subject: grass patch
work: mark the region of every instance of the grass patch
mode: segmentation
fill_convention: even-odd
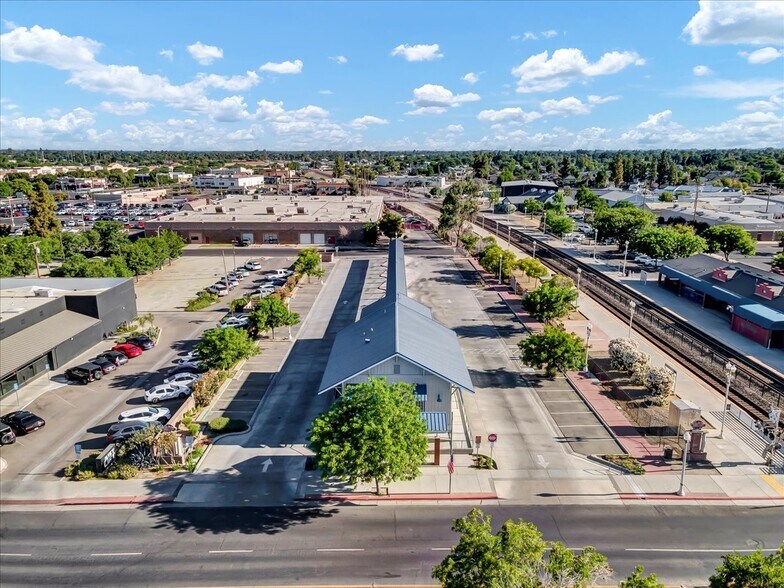
[[[185,307],[185,311],[197,311],[208,307],[216,303],[220,300],[218,296],[214,294],[204,291],[200,291],[197,296],[189,300]]]
[[[497,464],[494,459],[493,459],[488,456],[479,454],[473,456],[474,462],[474,466],[478,469],[497,469]]]
[[[247,424],[244,420],[238,419],[232,419],[225,417],[216,417],[209,422],[208,426],[212,432],[221,434],[226,433],[243,431],[247,428]]]
[[[188,457],[187,461],[184,467],[185,470],[192,473],[195,469],[199,461],[206,450],[204,446],[196,446]]]
[[[602,455],[601,458],[613,464],[623,468],[635,475],[645,475],[645,470],[641,463],[631,456],[623,454],[609,454],[607,455]]]

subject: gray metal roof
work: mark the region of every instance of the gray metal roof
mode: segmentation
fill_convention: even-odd
[[[0,377],[3,377],[33,360],[45,354],[61,343],[97,324],[100,320],[78,313],[70,311],[63,311],[54,316],[32,325],[14,334],[0,339]]]
[[[392,357],[398,356],[440,377],[465,390],[474,391],[472,383],[455,333],[432,319],[431,310],[426,306],[406,296],[405,261],[402,241],[394,240],[390,244],[386,296],[363,309],[360,320],[340,331],[336,336],[319,389],[319,394],[339,385],[355,376]]]

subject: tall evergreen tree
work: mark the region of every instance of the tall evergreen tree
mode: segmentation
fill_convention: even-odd
[[[616,156],[613,166],[613,180],[617,188],[623,184],[624,178],[624,168],[623,159],[620,151]]]
[[[27,219],[29,227],[28,234],[46,238],[57,235],[61,231],[62,227],[56,215],[56,204],[45,183],[39,181],[35,183],[33,192],[29,198],[29,215]]]

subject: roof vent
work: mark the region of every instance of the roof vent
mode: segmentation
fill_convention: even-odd
[[[52,289],[46,288],[41,288],[34,290],[34,295],[38,297],[45,297],[49,298],[54,297],[54,292]]]
[[[303,207],[297,207],[297,214],[305,214],[305,208]]]
[[[274,207],[266,207],[266,213],[271,215],[274,214]]]
[[[21,313],[25,311],[25,308],[21,307],[13,307],[6,309],[5,313],[6,312],[9,313],[15,313],[13,314]]]

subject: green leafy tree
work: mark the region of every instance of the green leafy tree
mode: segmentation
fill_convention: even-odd
[[[584,364],[586,347],[582,339],[577,335],[566,331],[562,324],[558,326],[545,326],[544,332],[531,335],[522,341],[518,345],[521,350],[523,362],[532,367],[545,369],[547,376],[551,377],[556,375],[557,371],[578,369]]]
[[[555,214],[556,215],[565,215],[566,213],[565,197],[564,192],[558,191],[550,200],[546,202],[545,207],[546,210]]]
[[[533,278],[538,282],[540,279],[548,274],[548,270],[540,260],[532,258],[524,258],[518,261],[518,268],[522,270],[528,278]]]
[[[0,277],[25,276],[29,275],[35,271],[35,262],[32,250],[28,242],[24,239],[13,237],[2,237],[0,240]]]
[[[308,248],[301,251],[294,265],[295,271],[302,275],[307,275],[309,284],[311,276],[319,270],[321,266],[321,256],[319,252],[316,248]]]
[[[241,296],[229,302],[229,310],[233,313],[241,312],[248,304],[250,300],[249,296]]]
[[[573,231],[575,227],[574,221],[569,216],[558,214],[554,211],[550,210],[545,214],[546,226],[547,230],[558,237]]]
[[[276,297],[267,297],[260,300],[254,307],[250,314],[249,321],[252,328],[258,333],[263,333],[271,330],[273,340],[275,337],[275,329],[284,326],[292,326],[298,324],[300,319],[299,314],[289,310],[283,300]]]
[[[730,254],[736,251],[744,255],[754,255],[756,251],[756,244],[747,231],[740,226],[732,225],[716,225],[710,227],[703,232],[702,237],[707,241],[707,250],[712,253],[720,251],[724,255],[725,261],[729,261]]]
[[[122,254],[126,262],[127,266],[136,276],[143,275],[152,271],[157,267],[157,262],[156,257],[151,245],[147,239],[140,239],[136,241],[125,245],[122,250]]]
[[[616,156],[615,160],[613,164],[613,180],[616,187],[620,187],[624,182],[624,168],[623,157],[620,151]]]
[[[492,532],[491,517],[478,509],[472,509],[467,516],[454,520],[452,530],[460,534],[460,539],[441,563],[434,567],[432,574],[444,588],[495,588],[500,587],[545,588],[568,587],[581,588],[593,585],[596,581],[609,577],[612,571],[607,564],[607,559],[588,546],[581,552],[575,553],[559,542],[548,543],[534,524],[521,520],[516,521],[507,520],[496,534]]]
[[[12,196],[21,193],[29,198],[34,195],[36,191],[33,185],[27,177],[20,177],[9,180]]]
[[[771,265],[772,269],[777,270],[784,270],[784,253],[778,253],[772,258]]]
[[[342,155],[336,155],[333,165],[333,171],[332,176],[335,178],[340,178],[344,177],[346,172],[346,168],[344,159]]]
[[[6,181],[0,180],[0,198],[8,198],[13,195],[13,191],[10,182]]]
[[[89,242],[84,233],[69,233],[65,232],[61,234],[63,253],[65,258],[77,253],[81,253],[89,248]]]
[[[50,193],[45,183],[41,182],[35,182],[33,194],[29,196],[29,213],[27,220],[29,226],[28,230],[28,234],[46,238],[54,236],[60,233],[62,229],[61,223],[57,218],[57,208],[54,199]]]
[[[660,583],[657,578],[656,574],[644,575],[644,567],[639,565],[638,565],[630,576],[625,580],[620,583],[620,588],[665,588],[664,584]]]
[[[107,256],[120,253],[122,248],[129,243],[127,236],[124,232],[124,226],[119,221],[95,221],[92,231],[97,232],[98,250],[99,255]]]
[[[389,210],[385,210],[378,223],[378,227],[380,232],[389,239],[401,237],[404,231],[403,224],[403,218],[399,215],[394,213]]]
[[[194,347],[200,362],[207,368],[223,370],[231,368],[239,361],[257,354],[259,350],[255,342],[248,335],[247,330],[231,327],[217,329],[205,333],[203,340]]]
[[[491,160],[491,153],[476,153],[470,167],[474,168],[474,177],[486,179],[490,176]]]
[[[784,584],[784,543],[779,550],[766,556],[760,550],[747,554],[732,553],[723,555],[721,564],[710,578],[709,583],[710,588],[781,588]]]
[[[480,189],[479,184],[471,180],[467,180],[453,183],[449,189],[443,201],[439,218],[438,231],[444,235],[454,233],[458,242],[476,216],[479,210],[479,204],[478,200]]]
[[[503,249],[495,243],[493,243],[484,247],[479,261],[481,266],[488,272],[497,277],[501,271],[502,280],[508,278],[517,265],[517,257],[512,251]]]
[[[526,294],[522,301],[523,308],[532,316],[542,322],[550,324],[559,319],[567,318],[576,308],[578,293],[571,279],[563,276],[554,276],[549,280],[545,281],[542,285]]]
[[[180,257],[185,246],[185,241],[179,233],[171,230],[162,230],[159,237],[164,240],[168,247],[168,255],[169,259],[175,259]]]
[[[328,411],[314,420],[308,434],[309,447],[314,451],[316,464],[324,479],[334,477],[352,483],[374,481],[378,494],[380,482],[387,483],[399,480],[412,480],[419,476],[427,451],[427,429],[416,403],[413,384],[402,382],[391,383],[382,378],[370,378],[368,382],[349,386]]]
[[[652,225],[655,218],[652,213],[636,208],[625,207],[603,210],[595,213],[593,226],[598,232],[598,239],[615,238],[618,242],[618,248],[620,251],[625,243],[631,241],[632,237],[643,229]]]
[[[535,214],[541,213],[544,209],[544,205],[539,201],[533,198],[529,198],[523,202],[523,208],[524,212],[528,213]]]
[[[479,236],[473,233],[462,236],[460,240],[461,243],[469,253],[473,252],[476,248],[479,241]]]
[[[376,245],[378,240],[379,232],[378,222],[368,222],[363,225],[363,241],[370,245]]]
[[[658,198],[660,202],[673,202],[674,200],[674,196],[672,193],[664,191],[661,195],[660,193],[659,198]]]

